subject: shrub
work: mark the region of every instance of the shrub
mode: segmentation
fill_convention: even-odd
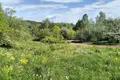
[[[58,38],[56,38],[52,36],[48,36],[46,37],[42,40],[42,42],[49,43],[62,43],[64,41]]]
[[[74,39],[74,38],[76,34],[74,30],[70,29],[64,27],[64,28],[61,29],[61,34],[64,38],[65,39],[69,40]]]
[[[11,40],[10,37],[5,34],[1,33],[0,34],[0,45],[1,47],[12,48],[15,46]]]
[[[40,41],[46,37],[51,36],[51,33],[49,29],[41,29],[37,35],[37,37],[33,40],[36,41]]]
[[[76,36],[77,40],[80,40],[80,42],[84,42],[89,41],[91,40],[91,36],[89,32],[90,31],[85,30],[81,30]]]
[[[120,41],[120,33],[109,33],[107,34],[108,40],[110,43],[119,43]]]

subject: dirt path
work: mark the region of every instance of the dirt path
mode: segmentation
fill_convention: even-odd
[[[81,46],[94,47],[101,47],[114,48],[120,48],[120,45],[96,45],[85,43],[70,43],[71,45],[76,46]]]

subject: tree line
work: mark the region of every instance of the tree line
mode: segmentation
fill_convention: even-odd
[[[82,42],[92,42],[100,44],[103,43],[103,44],[106,43],[119,43],[120,41],[120,19],[118,18],[111,18],[109,17],[107,18],[105,13],[104,12],[100,12],[98,16],[96,17],[96,21],[92,21],[88,20],[88,16],[86,13],[81,20],[78,20],[78,21],[74,28],[72,28],[76,31],[78,31],[77,36],[76,34],[76,38]]]
[[[12,9],[8,8],[7,8],[4,10],[3,11],[1,4],[0,6],[0,46],[7,47],[14,47],[15,44],[13,43],[16,41],[27,41],[25,40],[32,41],[39,41],[49,43],[60,43],[65,41],[66,40],[78,40],[81,42],[91,42],[99,44],[104,43],[119,43],[120,41],[120,19],[114,18],[107,18],[104,12],[100,12],[98,16],[96,17],[96,21],[89,20],[89,16],[86,14],[83,15],[82,19],[79,19],[76,24],[68,23],[55,23],[46,19],[41,22],[37,22],[28,20],[23,20],[22,18],[18,18],[15,16],[12,15],[15,14],[16,11]]]

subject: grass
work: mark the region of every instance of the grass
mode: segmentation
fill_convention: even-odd
[[[77,46],[73,46],[69,44],[48,44],[36,42],[16,42],[16,47],[12,49],[0,48],[0,79],[3,80],[120,80],[120,49],[118,48],[107,48],[89,47]]]

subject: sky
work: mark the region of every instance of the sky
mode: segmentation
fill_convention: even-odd
[[[16,10],[17,11],[14,15],[20,18],[22,18],[26,20],[31,20],[40,22],[41,21],[47,18],[52,21],[57,22],[75,23],[79,20],[77,19],[81,19],[84,14],[88,14],[89,18],[95,20],[95,18],[99,13],[101,11],[105,12],[107,16],[107,17],[118,18],[120,17],[120,9],[119,11],[120,5],[120,0],[0,0],[4,9],[7,8],[11,8]]]

